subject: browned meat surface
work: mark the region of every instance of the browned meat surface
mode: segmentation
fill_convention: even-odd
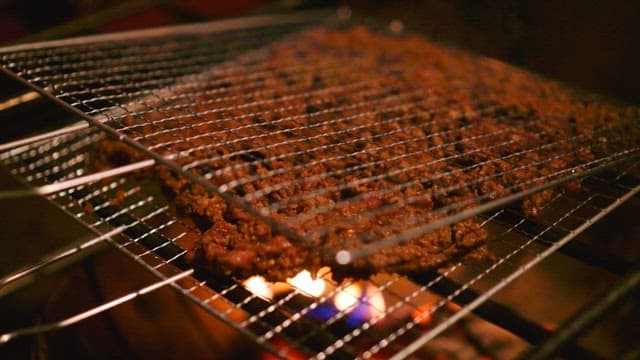
[[[264,48],[255,56],[215,67],[198,86],[176,87],[173,98],[154,104],[159,108],[125,118],[113,125],[155,151],[165,155],[188,151],[175,160],[235,197],[252,205],[310,239],[304,244],[290,241],[261,221],[161,166],[154,173],[180,218],[196,226],[202,237],[188,253],[189,260],[216,273],[243,278],[257,273],[278,281],[302,271],[331,265],[336,276],[366,277],[377,272],[413,272],[441,267],[466,257],[485,257],[487,232],[473,218],[420,236],[345,266],[334,265],[334,251],[344,248],[351,249],[398,234],[460,210],[565,176],[619,149],[638,145],[638,109],[605,103],[507,65],[437,46],[418,36],[391,37],[358,27],[342,31],[310,30]],[[114,165],[136,160],[137,155],[117,142],[103,142],[96,163]],[[534,217],[554,193],[549,189],[523,201],[523,213]],[[564,189],[575,190],[581,186],[574,181]]]

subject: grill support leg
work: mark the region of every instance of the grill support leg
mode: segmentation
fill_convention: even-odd
[[[538,360],[550,358],[558,352],[565,348],[567,344],[587,330],[597,321],[605,315],[615,306],[639,289],[640,289],[640,266],[616,283],[601,297],[591,304],[587,305],[575,315],[566,321],[559,329],[554,336],[548,339],[537,348],[524,354],[521,358],[529,360]]]
[[[530,320],[526,319],[516,312],[511,309],[492,300],[488,300],[472,312],[483,319],[501,327],[509,331],[534,345],[538,345],[543,343],[554,336],[553,332]],[[459,289],[461,285],[454,281],[445,277],[428,288],[430,290],[440,295],[445,297]],[[577,356],[581,359],[598,359],[599,357],[588,350],[576,344],[571,343],[563,350],[563,354]],[[475,300],[478,296],[477,292],[471,289],[467,289],[463,291],[452,300],[461,306],[465,306]],[[419,284],[425,284],[438,274],[434,273],[426,274],[414,274],[408,277]]]

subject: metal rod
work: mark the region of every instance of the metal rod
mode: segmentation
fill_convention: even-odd
[[[483,319],[501,327],[518,336],[524,340],[534,345],[540,344],[553,336],[553,332],[543,327],[538,323],[525,318],[520,314],[512,309],[490,299],[472,311],[473,313]],[[462,286],[448,277],[444,277],[437,282],[433,282],[428,289],[444,297],[454,292]],[[574,355],[579,355],[579,359],[599,359],[595,354],[577,344],[568,344],[565,352],[560,353],[563,354],[570,353]],[[461,306],[466,306],[472,302],[480,296],[475,290],[468,288],[457,295],[452,301]],[[423,274],[413,274],[408,277],[417,283],[426,283],[431,278],[438,276],[438,274],[430,273]]]
[[[628,157],[615,159],[623,154],[616,154],[597,160],[597,162],[605,161],[605,164],[597,166],[586,171],[568,175],[541,185],[537,186],[470,208],[448,216],[442,219],[410,229],[396,236],[387,238],[361,247],[353,250],[343,249],[336,252],[335,259],[338,264],[345,265],[350,263],[358,259],[366,257],[383,248],[399,244],[407,241],[425,233],[466,219],[471,217],[500,207],[547,189],[553,188],[565,183],[582,178],[606,169],[617,164],[628,162],[633,160],[640,159],[640,154],[633,154],[639,150],[637,149],[624,152]]]
[[[31,88],[39,93],[44,97],[84,119],[91,124],[116,137],[126,144],[131,146],[154,159],[158,162],[166,166],[171,170],[200,185],[212,194],[216,194],[232,206],[236,206],[268,224],[273,230],[295,242],[304,245],[309,245],[310,240],[300,234],[289,226],[274,219],[253,207],[250,203],[241,200],[228,193],[220,191],[217,186],[206,179],[192,172],[184,171],[181,166],[172,159],[149,150],[147,147],[125,135],[120,134],[117,130],[103,123],[95,117],[88,114],[50,93],[43,88],[26,80],[7,68],[1,67],[0,70],[12,78]]]
[[[14,107],[39,98],[42,97],[37,92],[33,91],[29,91],[22,94],[11,98],[0,103],[0,111],[4,111]]]
[[[101,217],[114,226],[126,226],[124,234],[134,241],[149,249],[157,249],[153,253],[165,260],[165,264],[170,264],[181,270],[189,270],[193,269],[179,256],[185,251],[163,235],[157,232],[138,218],[126,212],[115,217],[111,216],[117,212],[116,205],[94,210]],[[169,283],[170,286],[209,314],[248,338],[255,340],[256,336],[250,329],[240,326],[224,312],[211,306],[190,290],[175,283]],[[109,242],[116,248],[159,279],[163,279],[165,275],[157,269],[151,266],[142,258],[128,248],[116,242]],[[229,279],[223,280],[217,277],[214,282],[209,282],[213,277],[201,269],[194,271],[194,277],[214,290],[214,284],[226,287],[236,283]],[[98,232],[94,227],[83,220],[75,216],[66,208],[48,198],[44,198],[94,233]],[[271,344],[263,341],[260,346],[278,358],[284,358],[278,354],[278,350]],[[83,198],[89,190],[84,188],[69,195],[77,200]],[[91,203],[95,205],[109,200],[98,196]]]
[[[635,267],[638,265],[637,263],[626,259],[613,253],[603,246],[600,246],[579,241],[572,241],[559,249],[560,252],[573,258],[593,266],[599,267],[617,275],[625,275]]]
[[[87,319],[118,306],[146,294],[156,290],[164,286],[191,275],[194,270],[192,269],[180,273],[167,279],[142,288],[139,290],[130,293],[78,314],[59,321],[38,325],[22,328],[0,335],[0,345],[8,342],[18,337],[46,332],[54,330],[62,329]]]
[[[39,141],[75,132],[81,130],[89,128],[89,124],[85,121],[81,121],[62,128],[40,134],[17,140],[1,144],[0,145],[0,152],[3,152],[9,149],[17,148],[23,146]]]
[[[0,192],[0,200],[39,195],[44,196],[67,189],[104,179],[110,177],[123,174],[152,166],[155,164],[155,160],[149,159],[112,169],[74,178],[69,180],[33,188],[6,191]]]
[[[38,49],[45,47],[55,47],[94,43],[101,41],[121,41],[131,39],[150,38],[171,35],[178,33],[185,34],[194,34],[212,32],[218,32],[242,29],[249,29],[276,24],[280,25],[304,23],[318,20],[331,15],[335,15],[335,10],[320,9],[322,10],[311,10],[304,12],[297,12],[294,14],[275,14],[236,18],[195,24],[179,25],[151,28],[149,29],[109,33],[105,34],[76,37],[65,39],[30,43],[4,47],[0,49],[0,53],[4,53]]]
[[[476,299],[428,332],[404,348],[392,357],[392,359],[399,360],[407,357],[448,328],[458,320],[478,307],[503,288],[562,246],[590,227],[591,225],[605,216],[631,197],[640,192],[640,186],[638,186],[628,192],[616,200],[597,214],[566,235],[563,239],[553,244],[543,251],[530,261],[507,276],[500,282],[482,294]],[[507,259],[503,258],[496,263],[494,267]],[[535,239],[530,240],[535,242]]]
[[[104,234],[82,243],[70,249],[47,256],[45,259],[31,266],[9,275],[2,278],[0,278],[0,299],[3,295],[2,288],[13,282],[30,275],[50,265],[93,246],[101,243],[113,236],[117,235],[125,230],[127,226],[120,226]]]
[[[577,260],[581,261],[592,266],[602,268],[614,274],[623,276],[636,267],[635,263],[617,255],[602,246],[587,243],[575,240],[568,243],[561,247],[558,251]],[[492,217],[492,219],[498,223],[513,227],[518,232],[528,237],[541,233],[545,226],[531,219],[525,218],[514,212],[506,210]],[[546,245],[560,240],[567,233],[552,229],[548,229],[538,241]],[[517,223],[518,227],[514,227]]]
[[[531,360],[539,360],[551,358],[556,353],[568,342],[584,333],[593,324],[605,315],[616,305],[625,299],[634,291],[640,288],[640,267],[621,279],[608,290],[605,295],[585,307],[574,316],[560,326],[555,336],[549,339],[539,347],[524,354],[521,358]]]

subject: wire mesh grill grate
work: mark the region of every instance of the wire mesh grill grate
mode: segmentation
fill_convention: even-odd
[[[497,259],[493,262],[486,261],[457,263],[436,273],[411,274],[407,277],[380,273],[366,281],[347,280],[337,283],[325,269],[319,273],[325,288],[318,294],[307,287],[295,287],[295,283],[261,284],[270,289],[281,288],[266,294],[243,279],[226,279],[198,273],[195,280],[184,280],[173,286],[190,299],[284,358],[301,355],[318,358],[386,357],[405,352],[413,344],[422,344],[425,338],[433,338],[459,316],[470,311],[470,307],[459,308],[455,304],[465,291],[474,290],[486,300],[492,291],[509,282],[508,275],[519,272],[575,236],[579,228],[607,212],[626,195],[636,193],[640,187],[637,177],[638,162],[607,177],[592,176],[585,180],[585,189],[579,193],[559,191],[543,208],[533,226],[517,206],[485,213],[478,218],[480,225],[490,231],[489,244]],[[199,230],[179,220],[155,183],[147,180],[119,178],[110,181],[87,184],[53,194],[50,198],[90,227],[104,231],[112,226],[127,226],[125,232],[114,244],[164,280],[189,267],[184,260],[185,248],[198,237]],[[90,129],[83,132],[38,144],[2,155],[2,162],[12,173],[34,185],[81,175],[91,168],[90,154],[94,145],[104,140],[102,132]],[[453,279],[458,285],[447,293],[433,290],[446,279]],[[418,346],[410,351],[421,351]]]
[[[284,357],[298,350],[315,358],[368,357],[413,351],[470,308],[457,312],[447,306],[463,291],[478,285],[487,297],[506,282],[504,274],[516,274],[577,234],[575,230],[611,209],[627,193],[637,191],[638,183],[620,188],[619,179],[603,181],[608,191],[592,191],[569,181],[638,156],[638,111],[598,101],[583,105],[584,98],[517,69],[434,46],[415,37],[381,34],[356,26],[290,16],[287,24],[281,20],[225,30],[203,26],[159,35],[88,42],[79,40],[52,46],[19,47],[0,52],[4,69],[80,112],[96,126],[120,137],[115,141],[94,128],[5,152],[0,158],[13,173],[35,186],[77,177],[101,167],[152,157],[188,177],[189,181],[159,165],[154,171],[164,192],[155,181],[122,178],[105,183],[88,184],[53,194],[53,199],[95,229],[109,225],[127,225],[127,240],[117,245],[161,276],[168,277],[173,269],[189,267],[184,256],[206,232],[221,234],[226,229],[200,219],[203,212],[223,206],[219,225],[248,222],[253,228],[244,232],[254,239],[266,231],[244,213],[249,212],[317,251],[286,272],[274,266],[236,270],[231,263],[221,264],[239,280],[209,280],[175,287],[214,314]],[[381,268],[387,272],[414,273],[440,267],[447,268],[419,285],[399,275],[376,274],[368,282],[336,281],[325,270],[323,295],[315,297],[294,286],[270,299],[240,281],[250,273],[263,273],[271,277],[290,277],[306,265],[312,270],[331,264],[340,279],[338,261],[368,277]],[[461,258],[483,246],[488,232],[490,244],[501,244],[499,260],[458,263]],[[458,291],[442,296],[429,290],[445,277],[462,279]],[[176,216],[175,203],[206,202],[202,209],[191,209],[191,216]],[[432,250],[417,263],[409,247],[416,238]],[[521,230],[527,216],[541,214],[535,233]],[[507,212],[521,219],[505,227],[496,220]],[[526,197],[523,208],[495,209],[499,206]],[[267,241],[258,254],[267,262],[282,254],[266,255]],[[275,338],[285,338],[287,346],[275,350]],[[451,257],[439,256],[447,247],[457,251]],[[454,70],[450,73],[437,62],[446,60]],[[550,233],[562,235],[545,245]],[[167,188],[174,191],[166,203]]]
[[[508,99],[483,78],[444,72],[447,85],[434,88],[421,57],[429,55],[450,61],[456,55],[411,37],[398,39],[357,28],[350,30],[324,30],[311,20],[246,29],[182,34],[16,51],[1,55],[9,70],[75,108],[106,123],[113,131],[157,155],[175,160],[183,171],[190,171],[208,188],[284,229],[298,241],[304,241],[327,254],[319,261],[330,264],[337,252],[348,257],[336,259],[344,264],[384,247],[404,242],[452,221],[450,215],[527,190],[639,151],[626,129],[637,134],[637,112],[604,106],[577,110],[565,99],[548,103],[562,110],[548,114],[530,104]],[[542,97],[557,90],[560,98],[568,95],[541,80],[507,67],[502,72],[511,73],[519,88],[527,86],[524,95]],[[494,64],[477,60],[471,64],[451,62],[451,68],[471,66],[490,74]],[[381,265],[366,263],[366,257],[353,265],[365,273]],[[535,213],[546,193],[528,201],[528,212]],[[407,259],[400,258],[382,265],[404,269]],[[620,144],[604,144],[603,140],[620,138]],[[301,30],[315,24],[315,30]],[[174,181],[161,175],[165,183]]]

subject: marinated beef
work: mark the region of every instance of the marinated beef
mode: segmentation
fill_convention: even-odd
[[[335,277],[367,277],[378,272],[414,272],[446,266],[465,257],[485,257],[487,232],[473,218],[432,231],[342,267],[333,263],[336,249],[354,249],[395,235],[467,208],[565,176],[619,149],[638,145],[638,109],[616,105],[582,94],[514,67],[434,44],[418,36],[392,36],[379,34],[361,26],[346,30],[312,29],[263,48],[253,59],[215,66],[196,84],[171,90],[172,97],[156,101],[153,107],[113,123],[120,131],[160,154],[179,155],[175,161],[214,183],[220,190],[264,212],[308,239],[302,243],[287,239],[260,220],[162,166],[156,166],[154,175],[180,218],[196,227],[202,236],[187,256],[194,265],[206,267],[215,273],[243,278],[256,274],[280,281],[302,270],[331,266]],[[115,165],[139,159],[138,155],[116,141],[104,141],[96,155],[98,164]],[[525,215],[535,216],[552,197],[552,189],[528,197],[522,204]],[[580,183],[565,185],[565,190],[579,190]]]

